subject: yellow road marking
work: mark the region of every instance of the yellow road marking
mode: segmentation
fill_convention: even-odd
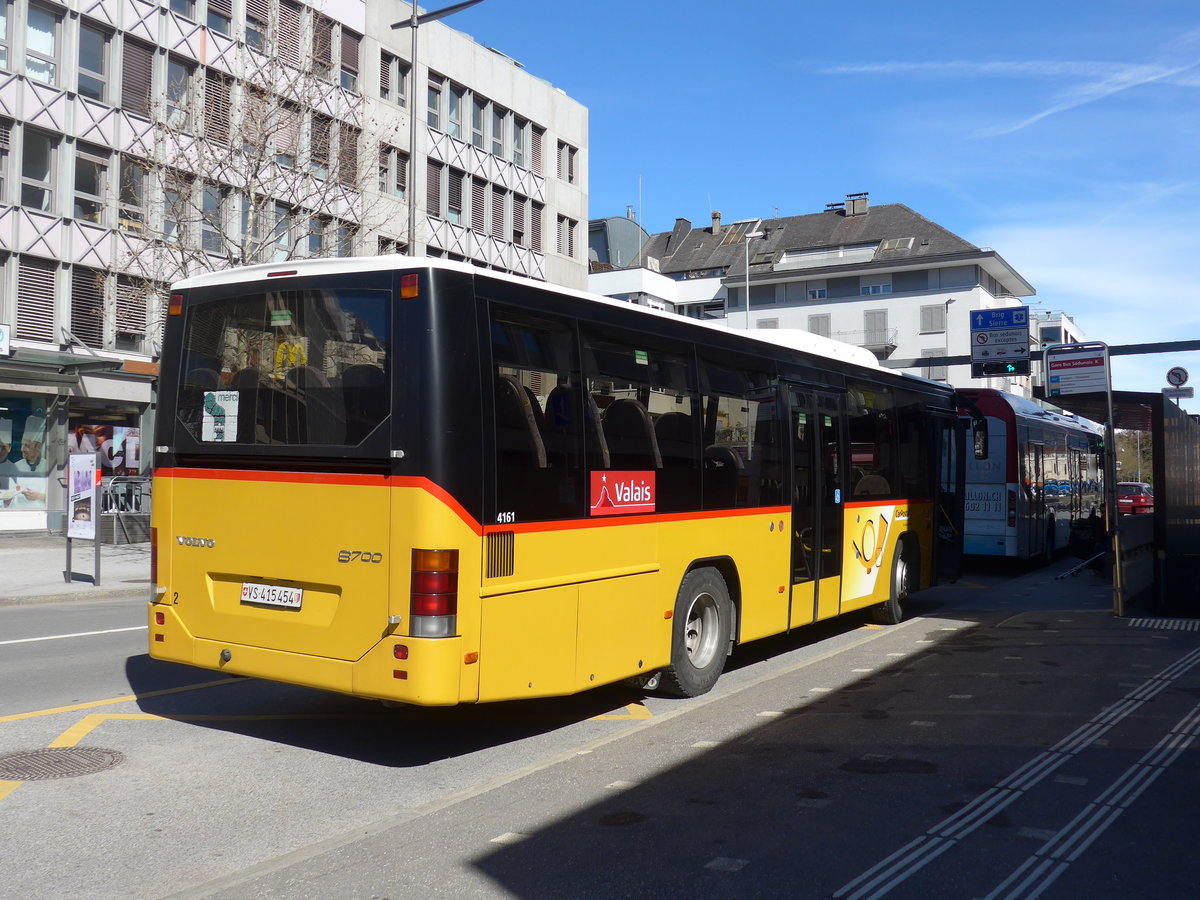
[[[51,748],[59,748],[74,747],[88,734],[101,723],[107,720],[164,720],[164,717],[146,713],[130,714],[104,713],[94,713],[86,716],[77,723],[68,729],[48,745]]]
[[[226,679],[194,684],[140,694],[126,696],[22,713],[0,716],[0,723],[21,720],[118,704],[228,684],[236,683],[241,679]]]
[[[19,787],[24,782],[0,780],[0,802],[4,799]]]
[[[652,713],[641,703],[632,703],[625,707],[627,713],[621,714],[605,714],[593,716],[591,720],[642,720],[649,719],[653,717]]]

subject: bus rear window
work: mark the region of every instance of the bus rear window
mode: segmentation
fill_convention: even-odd
[[[390,292],[352,288],[260,292],[194,304],[187,309],[177,412],[181,425],[201,444],[356,446],[389,416],[389,322]]]

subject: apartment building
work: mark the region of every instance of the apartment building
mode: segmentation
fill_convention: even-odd
[[[147,475],[153,399],[163,305],[171,281],[203,270],[288,258],[399,252],[443,256],[579,288],[586,285],[587,109],[512,59],[437,21],[420,26],[415,67],[407,23],[411,6],[380,0],[33,0],[0,0],[0,531],[62,527],[65,459],[73,449],[100,449],[106,476]]]
[[[971,379],[969,365],[948,366],[932,360],[970,354],[970,311],[1022,305],[1034,288],[994,250],[974,245],[902,204],[871,205],[867,194],[854,194],[818,213],[772,219],[753,218],[723,224],[720,212],[713,212],[711,223],[697,228],[687,219],[678,219],[672,231],[649,235],[632,267],[590,275],[591,290],[689,316],[719,320],[736,329],[800,329],[868,349],[884,364],[927,358],[932,362],[904,367],[915,374],[960,385],[989,386],[1029,395],[1028,377]]]

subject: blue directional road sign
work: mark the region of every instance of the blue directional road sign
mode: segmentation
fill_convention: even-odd
[[[995,309],[971,310],[970,315],[971,357],[973,363],[1024,361],[1029,359],[1029,307],[1020,306]]]

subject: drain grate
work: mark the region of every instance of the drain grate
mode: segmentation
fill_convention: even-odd
[[[70,748],[49,748],[13,753],[0,756],[0,780],[23,781],[49,780],[94,774],[115,767],[124,761],[124,755],[114,750],[91,747],[74,747]]]

